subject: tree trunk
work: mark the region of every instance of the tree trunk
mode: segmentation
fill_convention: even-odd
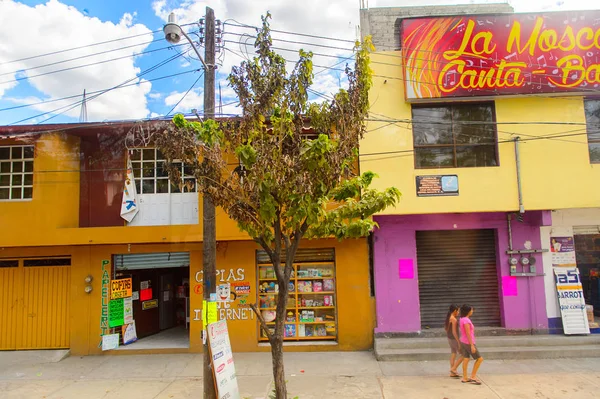
[[[283,347],[284,329],[286,317],[288,292],[288,284],[284,281],[278,281],[279,285],[279,291],[277,297],[275,332],[271,341],[271,346],[273,369],[273,374],[275,386],[276,399],[287,399],[287,390],[285,381],[285,377],[283,355]]]
[[[285,379],[284,365],[283,354],[283,337],[279,336],[275,336],[271,345],[272,360],[273,368],[273,372],[275,387],[276,399],[287,399],[287,391]]]

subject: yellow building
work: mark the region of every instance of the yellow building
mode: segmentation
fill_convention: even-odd
[[[375,331],[380,334],[411,333],[443,326],[445,312],[451,303],[472,303],[475,307],[474,325],[536,332],[561,329],[550,252],[550,237],[571,236],[579,230],[598,235],[600,196],[600,164],[598,137],[600,114],[600,30],[593,19],[600,19],[600,11],[515,14],[508,3],[425,7],[377,8],[360,10],[362,36],[371,35],[376,49],[370,63],[374,74],[368,130],[360,144],[360,167],[380,175],[373,185],[380,189],[395,185],[403,194],[402,200],[376,217],[380,226],[373,243],[377,322]],[[582,275],[589,272],[590,288],[596,280],[597,261],[583,266],[584,258],[577,259]],[[600,295],[595,299],[586,293],[586,303],[600,305]],[[552,227],[557,224],[568,229],[562,234]],[[587,254],[595,249],[588,239]],[[584,229],[586,217],[592,228]],[[578,209],[576,213],[560,211]]]
[[[202,350],[201,334],[202,326],[202,201],[192,180],[183,188],[171,186],[162,168],[160,153],[138,142],[136,123],[89,124],[0,127],[0,338],[0,350],[66,348],[76,355],[101,354],[103,335],[120,333],[121,348],[103,353],[177,352],[198,352]],[[363,350],[372,347],[374,300],[371,295],[368,245],[364,240],[317,240],[303,242],[298,254],[286,330],[286,350]],[[273,280],[260,248],[235,226],[223,211],[217,209],[217,288],[220,295],[218,317],[228,321],[233,351],[268,351],[268,345],[259,336],[258,322],[248,305],[255,302],[265,317],[272,317],[271,300],[275,295]],[[131,158],[139,202],[139,212],[129,224],[120,217],[127,158]],[[123,346],[123,330],[117,317],[119,310],[122,317],[135,321],[138,341]],[[121,302],[115,299],[120,293],[129,298]]]

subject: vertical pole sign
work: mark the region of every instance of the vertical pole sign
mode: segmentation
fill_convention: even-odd
[[[579,272],[577,268],[566,267],[564,268],[554,268],[555,277],[557,292],[564,332],[565,335],[586,334],[590,333],[586,308]]]
[[[218,399],[240,399],[240,395],[235,370],[233,357],[228,332],[226,320],[222,320],[214,323],[208,324],[208,332],[210,353],[215,383],[217,387],[217,394]]]

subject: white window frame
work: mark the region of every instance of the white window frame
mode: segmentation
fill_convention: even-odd
[[[179,187],[170,182],[166,171],[162,167],[164,160],[158,149],[149,147],[130,149],[130,155],[132,162],[135,186],[138,195],[163,194],[186,193],[197,193],[197,186],[195,177],[191,175],[191,171],[181,162],[177,160],[173,161],[181,164],[180,171],[184,185],[181,192]]]
[[[0,202],[5,201],[31,201],[33,197],[34,167],[34,145],[11,145],[7,146],[0,146]],[[4,149],[8,149],[8,156],[4,155]],[[25,153],[27,148],[31,150],[30,155]]]

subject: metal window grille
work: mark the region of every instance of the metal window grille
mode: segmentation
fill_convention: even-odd
[[[0,200],[23,200],[32,199],[33,189],[33,169],[34,147],[32,144],[27,146],[4,146],[0,147]]]
[[[196,180],[193,176],[191,168],[180,161],[175,163],[179,169],[182,177],[183,186],[181,187],[170,182],[166,168],[164,167],[165,163],[164,157],[158,149],[154,148],[138,148],[131,150],[131,156],[132,164],[137,193],[142,194],[192,193],[197,192]]]

